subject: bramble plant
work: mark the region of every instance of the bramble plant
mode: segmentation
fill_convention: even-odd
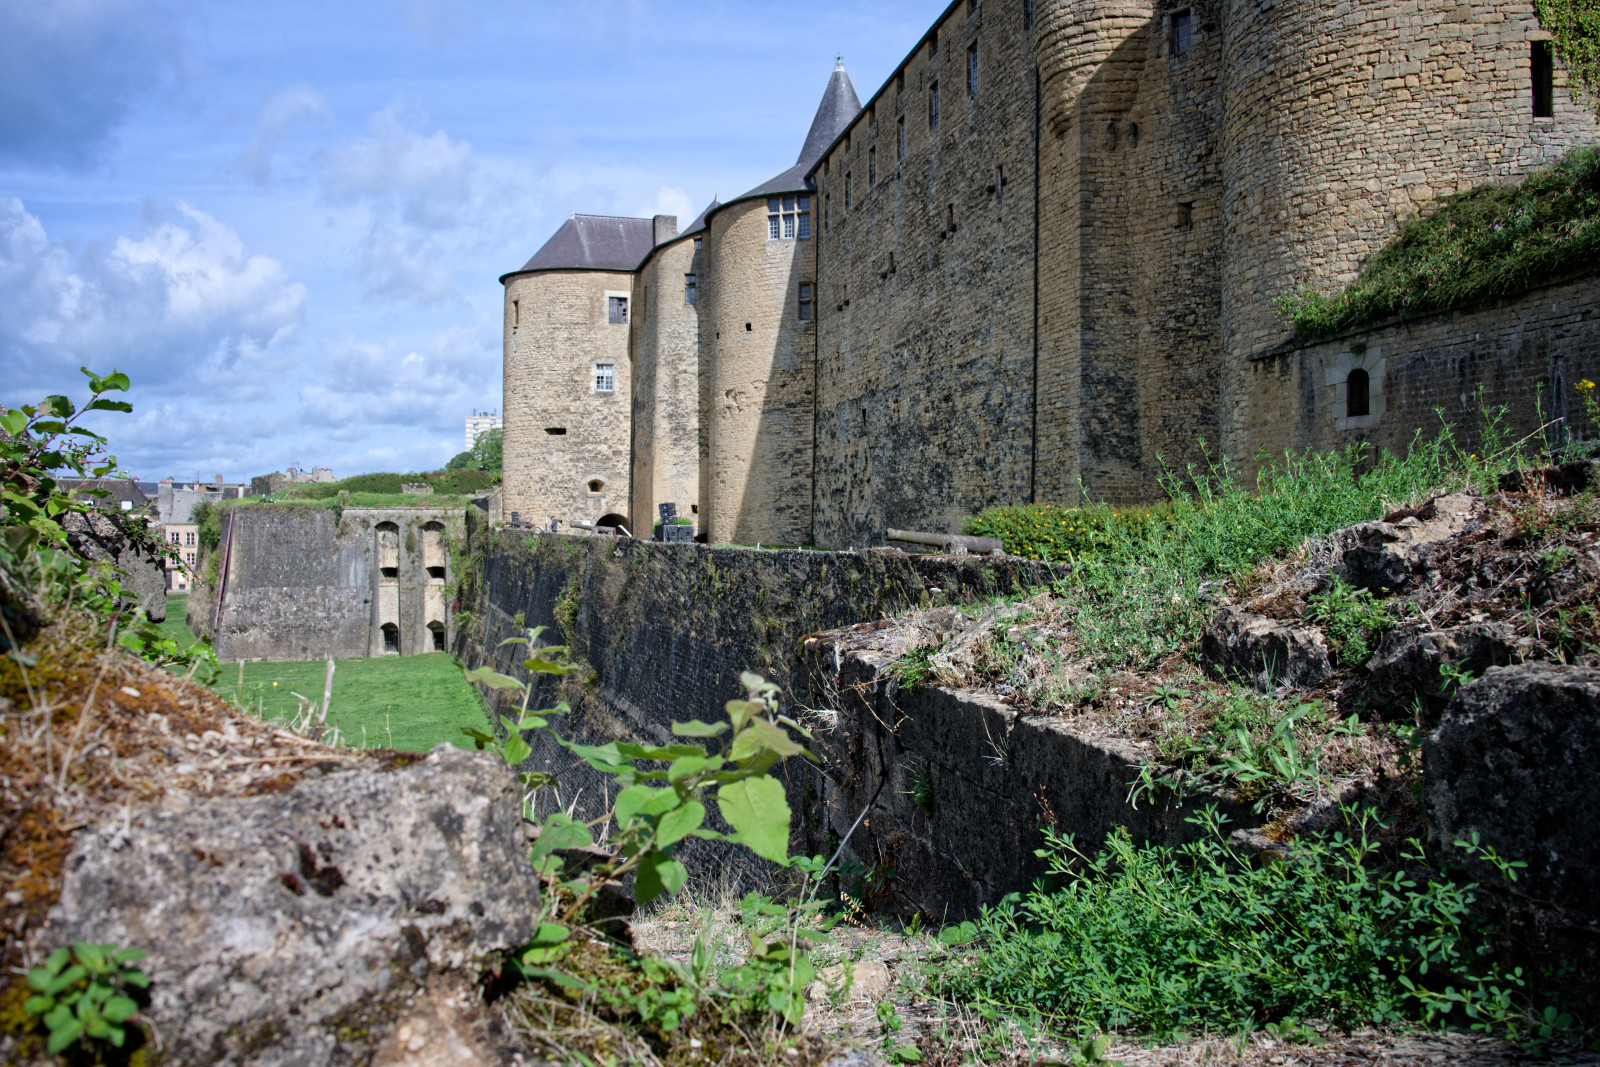
[[[28,1014],[41,1017],[50,1034],[46,1047],[51,1054],[61,1054],[81,1038],[103,1041],[121,1049],[127,1037],[125,1024],[137,1017],[138,1005],[128,993],[129,989],[145,990],[149,985],[149,978],[133,964],[147,955],[140,949],[77,942],[54,952],[42,966],[28,971],[26,981],[35,994],[24,1003]]]

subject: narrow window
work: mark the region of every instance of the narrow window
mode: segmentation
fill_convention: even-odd
[[[697,296],[697,280],[695,274],[690,273],[685,275],[685,301],[687,305],[695,305]]]
[[[610,323],[617,324],[626,324],[628,320],[628,297],[613,296],[608,298],[608,318]]]
[[[196,553],[190,552],[185,554],[187,564],[192,567],[196,562]]]
[[[176,545],[181,543],[181,535],[177,532],[173,532],[171,535],[171,542]]]
[[[936,28],[930,33],[929,44],[929,55],[931,59],[937,56],[939,40],[938,30]]]
[[[852,206],[852,174],[848,171],[845,177],[845,210],[850,210]]]
[[[802,196],[798,198],[797,235],[799,239],[809,239],[811,235],[811,229],[810,196]]]
[[[516,300],[513,300],[513,327],[520,325],[520,301]]]
[[[978,9],[978,4],[977,0],[968,0],[966,14],[969,19],[976,16]]]
[[[904,85],[904,73],[901,71],[896,73],[895,89],[897,100],[903,95]]]
[[[1186,53],[1190,49],[1192,41],[1192,15],[1190,9],[1186,8],[1175,12],[1171,15],[1170,30],[1170,41],[1171,53],[1175,55]]]
[[[930,84],[928,102],[928,121],[930,131],[938,129],[938,85],[936,81]]]
[[[615,391],[615,369],[614,364],[606,363],[595,363],[594,372],[595,392],[600,393],[611,393]]]
[[[1026,30],[1031,30],[1033,26],[1033,0],[1024,0],[1024,26]]]
[[[808,282],[800,282],[799,289],[798,316],[800,321],[807,322],[812,321],[813,309],[813,285]]]
[[[975,100],[978,92],[979,78],[979,67],[978,46],[977,42],[973,42],[968,49],[967,78],[967,90],[969,98]]]
[[[1537,118],[1553,117],[1553,58],[1551,41],[1531,41],[1531,60],[1533,116]]]
[[[869,169],[868,173],[869,179],[869,188],[875,187],[876,181],[876,167],[875,146],[869,149]]]
[[[381,626],[384,653],[398,654],[400,650],[398,628],[393,622]]]
[[[185,542],[186,546],[194,546],[196,542],[196,533],[190,532],[185,534]]]
[[[1006,175],[1003,166],[999,166],[997,170],[996,197],[998,202],[1003,202],[1007,181]]]
[[[1350,372],[1346,381],[1346,418],[1353,418],[1367,416],[1370,410],[1370,381],[1369,374],[1365,369],[1357,368]]]
[[[694,239],[694,250],[699,251],[703,249],[703,238],[698,237]]]
[[[775,240],[780,238],[781,199],[777,198],[769,198],[769,239]]]
[[[825,194],[824,201],[824,225],[825,231],[829,228],[831,221],[831,194]]]
[[[897,165],[903,164],[905,157],[906,146],[905,137],[905,121],[903,116],[898,119],[897,126]]]
[[[953,204],[947,204],[947,233],[953,233],[956,227],[955,225]]]

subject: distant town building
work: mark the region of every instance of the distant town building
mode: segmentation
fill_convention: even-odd
[[[475,413],[465,419],[465,442],[464,451],[471,451],[480,437],[492,430],[502,429],[503,424],[502,415]]]
[[[176,568],[169,567],[167,571],[168,591],[174,593],[189,592],[193,568],[197,561],[199,528],[193,513],[196,506],[203,501],[215,504],[228,499],[242,499],[247,488],[241,483],[225,483],[218,474],[212,483],[175,483],[170,477],[157,485],[156,520],[160,525],[162,538],[179,551],[183,566]]]

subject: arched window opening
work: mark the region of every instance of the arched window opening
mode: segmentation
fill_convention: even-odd
[[[1367,416],[1370,411],[1370,378],[1366,369],[1356,368],[1349,373],[1346,382],[1346,417],[1351,418]]]
[[[446,643],[445,630],[443,624],[437,620],[428,624],[430,635],[432,651],[442,652],[446,650]]]
[[[588,491],[592,494],[599,494],[603,492],[604,488],[604,482],[599,479],[588,481]]]
[[[422,543],[425,569],[431,581],[443,581],[446,576],[447,551],[444,526],[439,521],[430,521],[422,528]]]
[[[399,631],[397,625],[390,623],[382,625],[381,630],[383,642],[383,650],[385,654],[400,654]]]
[[[397,524],[390,522],[378,523],[375,529],[378,564],[382,578],[390,580],[398,580],[399,530]]]

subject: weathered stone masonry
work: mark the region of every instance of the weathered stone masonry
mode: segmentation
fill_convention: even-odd
[[[1391,448],[1437,426],[1432,410],[1442,395],[1463,447],[1479,440],[1480,410],[1458,398],[1485,383],[1489,404],[1510,403],[1521,431],[1532,430],[1523,383],[1545,381],[1548,409],[1560,414],[1557,386],[1596,375],[1594,319],[1534,293],[1496,308],[1384,328],[1381,414],[1335,413],[1343,375],[1364,369],[1359,353],[1299,355],[1275,300],[1293,290],[1333,291],[1354,279],[1363,260],[1436,197],[1487,181],[1513,181],[1576,146],[1600,141],[1600,123],[1557,70],[1552,117],[1533,115],[1531,54],[1546,38],[1528,0],[1320,3],[1315,0],[1043,0],[1034,4],[960,1],[949,5],[865,108],[831,84],[802,156],[808,165],[709,212],[695,271],[702,296],[697,354],[683,346],[683,318],[664,315],[637,324],[636,369],[654,359],[648,397],[635,400],[634,506],[660,502],[659,455],[700,453],[699,534],[713,541],[865,545],[891,527],[954,529],[963,517],[994,503],[1136,502],[1158,496],[1160,472],[1222,453],[1238,459],[1364,439]],[[769,241],[762,232],[768,188],[811,198],[812,238]],[[540,431],[511,415],[516,367],[507,355],[507,455]],[[698,425],[660,413],[680,409],[690,368],[699,380]],[[806,283],[815,303],[804,320],[797,306]]]

